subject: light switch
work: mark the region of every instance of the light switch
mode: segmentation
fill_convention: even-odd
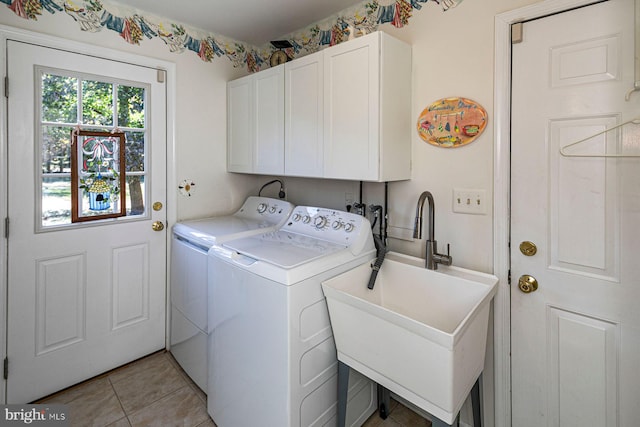
[[[486,190],[480,189],[453,189],[453,212],[461,213],[486,215],[487,209]]]

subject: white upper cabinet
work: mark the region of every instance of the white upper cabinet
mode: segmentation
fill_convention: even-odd
[[[229,82],[227,86],[228,111],[227,170],[231,172],[270,174],[284,174],[284,66],[279,66]]]
[[[285,175],[293,176],[324,177],[323,162],[324,151],[323,146],[323,52],[318,52],[284,64],[285,66]]]
[[[284,69],[282,65],[268,69],[263,72],[254,74],[254,83],[255,87],[254,106],[254,172],[262,174],[284,174]]]
[[[371,181],[389,181],[411,179],[411,46],[380,32],[376,32],[325,50],[324,62],[325,74],[324,124],[325,178]]]
[[[411,179],[411,46],[381,32],[376,32],[292,61],[285,64],[229,83],[229,104],[228,171],[240,172],[369,181],[391,181]],[[242,83],[249,78],[251,88],[248,95]],[[249,134],[242,126],[251,128]],[[246,108],[239,105],[248,101]]]
[[[227,169],[231,172],[240,172],[249,173],[253,171],[253,130],[251,124],[253,120],[253,104],[251,101],[253,94],[253,76],[248,76],[227,83]]]

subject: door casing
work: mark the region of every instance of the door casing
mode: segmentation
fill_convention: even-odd
[[[61,38],[18,29],[7,26],[0,25],[0,68],[4,78],[7,72],[6,51],[6,41],[10,39],[69,51],[81,54],[99,57],[154,68],[165,71],[167,97],[166,101],[167,109],[166,125],[167,147],[167,172],[166,176],[167,182],[167,220],[168,224],[176,223],[177,213],[177,193],[169,190],[175,187],[170,184],[176,182],[175,135],[175,108],[176,68],[174,63],[72,41]],[[0,320],[0,361],[5,359],[7,352],[6,344],[7,340],[6,306],[7,284],[7,252],[8,240],[4,237],[6,232],[4,219],[8,214],[7,206],[8,202],[7,197],[3,195],[0,199],[0,216],[3,242],[0,246]],[[7,98],[3,97],[0,103],[0,171],[0,194],[8,195],[7,163],[8,159],[7,140]],[[6,381],[0,376],[0,403],[6,403]],[[167,233],[167,251],[170,251],[170,233]],[[165,327],[167,331],[170,320],[167,315]],[[167,277],[170,277],[169,264],[167,263]],[[167,340],[166,346],[170,345]]]
[[[511,400],[510,391],[511,387],[510,338],[510,287],[508,280],[510,265],[509,239],[510,235],[510,179],[511,169],[510,154],[511,82],[511,28],[512,24],[538,18],[599,2],[603,0],[548,0],[543,2],[497,15],[495,19],[494,114],[494,137],[496,144],[494,151],[494,201],[493,205],[494,253],[494,273],[499,279],[499,288],[494,300],[494,363],[495,369],[494,382],[494,391],[495,427],[511,427]]]

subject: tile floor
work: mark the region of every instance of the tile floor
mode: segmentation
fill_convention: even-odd
[[[206,396],[186,375],[169,352],[161,351],[38,401],[37,403],[68,404],[72,427],[136,427],[140,426],[167,427],[173,426],[192,427],[216,427],[206,411]],[[431,423],[404,406],[392,400],[389,417],[384,421],[375,413],[365,422],[364,427],[429,427]]]

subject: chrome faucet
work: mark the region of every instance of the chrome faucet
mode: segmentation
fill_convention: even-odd
[[[447,245],[447,255],[437,253],[437,242],[434,238],[435,231],[434,208],[434,202],[432,194],[428,191],[424,191],[420,196],[417,203],[413,238],[418,239],[422,238],[422,230],[423,210],[425,199],[428,200],[428,219],[429,223],[428,234],[428,238],[426,242],[426,268],[432,270],[437,270],[437,264],[441,264],[449,266],[452,262],[452,258],[449,254],[449,245]]]

